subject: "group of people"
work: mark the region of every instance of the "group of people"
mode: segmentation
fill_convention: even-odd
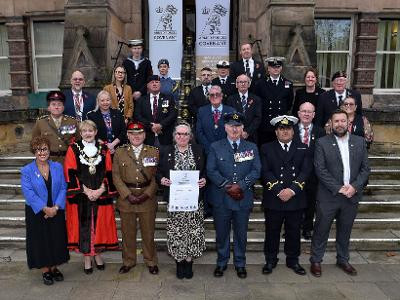
[[[317,72],[312,67],[305,72],[305,87],[293,94],[293,83],[282,76],[283,59],[275,56],[267,59],[267,74],[263,64],[252,58],[251,44],[241,45],[241,60],[233,63],[222,61],[217,64],[218,77],[212,79],[212,69],[201,69],[201,85],[192,89],[188,98],[192,122],[177,121],[177,85],[168,75],[169,62],[162,58],[158,64],[160,76],[152,74],[151,62],[142,55],[143,40],[131,40],[130,45],[132,55],[114,70],[112,83],[98,93],[96,99],[84,90],[85,78],[79,70],[72,73],[70,90],[49,92],[47,96],[49,114],[37,120],[32,132],[31,149],[36,159],[21,170],[22,189],[26,199],[27,253],[29,268],[41,268],[45,285],[64,279],[57,266],[69,260],[68,249],[83,254],[85,274],[92,274],[94,263],[98,270],[105,270],[105,264],[100,252],[119,248],[113,200],[121,220],[122,246],[122,264],[118,273],[125,274],[136,265],[137,219],[139,224],[144,262],[152,275],[159,272],[154,236],[157,207],[156,192],[161,187],[165,201],[169,200],[170,170],[199,170],[199,183],[198,209],[191,211],[167,211],[167,250],[176,262],[176,277],[193,278],[193,261],[202,255],[205,248],[204,218],[212,214],[216,233],[217,258],[214,277],[223,276],[230,258],[230,233],[233,229],[233,262],[238,278],[246,278],[246,249],[249,218],[254,202],[254,185],[259,178],[263,187],[263,205],[265,217],[264,274],[271,274],[277,263],[282,225],[284,225],[286,265],[299,275],[305,275],[306,271],[299,263],[301,230],[305,239],[311,239],[311,274],[321,277],[321,264],[332,223],[336,218],[337,265],[353,276],[357,272],[349,263],[349,239],[358,204],[370,173],[366,145],[372,142],[372,129],[367,119],[362,115],[360,94],[346,88],[346,74],[338,71],[332,77],[333,89],[325,93],[317,84]]]

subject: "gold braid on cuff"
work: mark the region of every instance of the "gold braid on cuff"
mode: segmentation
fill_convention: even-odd
[[[302,191],[304,188],[305,182],[301,182],[301,183],[297,181],[293,181],[293,183],[299,186]]]
[[[272,183],[271,182],[267,182],[266,184],[268,188],[268,190],[271,190],[277,183],[278,185],[278,180]]]

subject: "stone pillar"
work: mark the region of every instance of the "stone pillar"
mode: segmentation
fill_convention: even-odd
[[[26,96],[30,92],[31,86],[29,55],[27,30],[26,25],[22,16],[18,17],[11,17],[7,18],[6,24],[8,36],[9,52],[10,67],[11,85],[12,95],[15,99],[23,97],[20,96]]]
[[[287,78],[294,81],[295,85],[304,85],[303,76],[305,69],[311,65],[316,66],[317,61],[316,56],[316,45],[314,23],[314,18],[315,0],[271,0],[268,4],[266,14],[268,15],[270,31],[270,40],[266,47],[269,56],[281,56],[287,58],[284,67],[284,72]]]
[[[125,41],[125,24],[131,22],[127,14],[130,10],[128,2],[124,1],[98,0],[68,0],[65,6],[65,18],[64,47],[61,88],[66,88],[70,86],[70,77],[72,72],[77,69],[81,70],[84,74],[86,78],[86,87],[93,89],[99,89],[111,81],[112,68],[114,64],[114,60],[118,47],[118,41]],[[125,9],[119,9],[115,2],[120,3]]]
[[[374,85],[375,66],[376,58],[377,39],[379,19],[375,13],[361,13],[357,24],[355,57],[354,66],[354,74],[353,87],[361,92],[363,96],[363,106],[368,107],[372,105],[373,96],[372,96]]]

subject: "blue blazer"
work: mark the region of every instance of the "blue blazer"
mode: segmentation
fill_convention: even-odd
[[[35,214],[39,213],[47,204],[48,194],[44,178],[42,177],[35,160],[28,164],[21,169],[21,182],[22,190],[26,200],[26,204],[31,207]],[[52,183],[52,198],[53,204],[58,206],[61,210],[65,208],[65,204],[67,185],[65,181],[62,165],[57,162],[49,161]]]
[[[211,104],[199,107],[197,116],[196,131],[196,138],[198,143],[202,145],[207,156],[210,150],[210,145],[214,142],[226,138],[226,133],[224,127],[223,115],[227,113],[234,112],[235,110],[232,106],[223,105],[222,114],[218,122],[218,127],[215,129],[213,115]]]
[[[82,91],[83,101],[84,104],[82,116],[82,120],[86,120],[87,118],[87,113],[95,109],[96,105],[96,100],[94,96],[84,91]],[[64,104],[64,114],[76,118],[73,96],[72,91],[73,90],[69,89],[64,91],[63,92],[66,98],[66,100]]]
[[[256,144],[241,139],[238,149],[238,153],[253,153],[252,158],[241,162],[234,162],[234,152],[228,140],[225,138],[212,144],[207,159],[207,175],[211,182],[208,192],[208,200],[213,206],[236,210],[245,209],[249,209],[253,207],[253,192],[252,188],[257,179],[260,177],[261,169],[261,162]],[[235,182],[239,184],[244,193],[244,199],[237,201],[233,199],[225,192],[224,185]]]

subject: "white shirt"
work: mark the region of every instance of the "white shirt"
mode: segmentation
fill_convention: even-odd
[[[153,110],[154,106],[153,108],[154,102],[154,97],[157,97],[157,101],[159,100],[160,94],[161,93],[155,94],[151,94],[150,92],[150,103],[152,114],[154,114]]]
[[[302,123],[299,123],[299,131],[301,143],[302,141],[303,143],[305,131],[304,126]],[[309,136],[308,145],[309,147],[311,137],[311,133],[313,124],[312,123],[307,126],[308,128],[308,132]]]
[[[245,97],[247,102],[248,96],[248,90],[247,92],[243,94],[240,92],[239,93],[239,94],[241,101],[244,94]]]
[[[279,82],[280,78],[280,76],[279,74],[277,78],[273,78],[271,75],[270,77],[273,83],[275,82],[273,81],[276,81],[275,85],[277,86]]]
[[[228,77],[223,77],[225,78],[219,77],[220,82],[222,83],[224,81],[223,85],[224,84],[228,83],[227,82]]]
[[[287,151],[288,152],[289,152],[291,143],[293,142],[291,141],[285,144],[288,146]],[[285,146],[284,148],[285,143],[283,143],[279,141],[278,141],[280,144],[283,150],[285,150]]]
[[[340,138],[336,136],[335,136],[340,152],[343,165],[343,181],[345,185],[350,183],[350,167],[349,148],[349,144],[348,146],[349,138],[349,134],[347,133],[345,137]]]
[[[335,94],[337,105],[339,105],[339,96],[342,96],[342,99],[340,100],[344,101],[346,98],[346,88],[342,94],[340,94],[335,91]]]
[[[249,61],[249,65],[250,73],[251,77],[253,77],[254,67],[254,60],[251,58],[249,58],[248,61]],[[248,60],[243,58],[243,62],[245,71],[246,71],[246,60]]]

